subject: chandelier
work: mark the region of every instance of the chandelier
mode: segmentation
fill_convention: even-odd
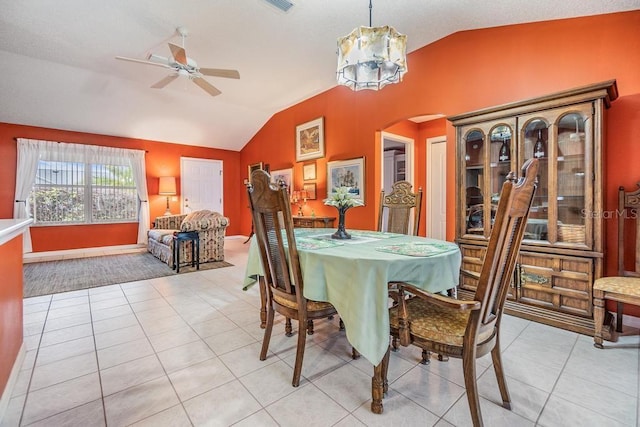
[[[388,84],[400,82],[407,71],[406,54],[406,35],[399,34],[392,26],[371,27],[372,0],[369,1],[369,27],[362,26],[355,29],[347,36],[338,38],[338,56],[337,79],[338,84],[345,85],[356,91],[364,89],[379,90]]]

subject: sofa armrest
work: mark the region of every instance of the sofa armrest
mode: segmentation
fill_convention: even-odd
[[[179,228],[182,231],[200,231],[204,230],[226,228],[230,220],[219,213],[206,210],[199,210],[186,215]]]
[[[158,217],[156,218],[154,228],[157,229],[166,229],[179,230],[184,219],[188,215],[184,214],[179,214],[177,215],[170,215]]]

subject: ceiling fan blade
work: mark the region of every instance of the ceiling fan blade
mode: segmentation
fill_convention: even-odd
[[[150,87],[158,89],[163,88],[180,76],[176,73],[177,74],[172,74],[165,77],[153,85]]]
[[[219,69],[211,68],[201,68],[197,71],[204,75],[218,77],[230,78],[239,79],[241,74],[236,70]]]
[[[187,65],[187,58],[185,50],[181,47],[172,43],[168,43],[170,49],[173,57],[175,61],[183,65]]]
[[[192,81],[212,96],[216,96],[222,93],[220,91],[208,82],[202,78],[197,77],[192,79]]]
[[[156,66],[164,68],[173,68],[169,66],[170,65],[160,63],[152,62],[150,61],[137,59],[118,56],[115,56],[116,59],[125,61],[139,63]]]

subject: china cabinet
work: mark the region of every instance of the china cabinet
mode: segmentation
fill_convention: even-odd
[[[603,153],[606,110],[617,96],[616,81],[612,80],[549,95],[459,115],[449,118],[456,129],[457,150],[456,167],[458,192],[456,198],[456,238],[463,255],[460,289],[461,293],[474,291],[486,248],[501,187],[509,171],[519,172],[523,163],[534,156],[539,159],[538,187],[534,200],[505,310],[511,314],[586,334],[593,334],[592,284],[603,273]]]

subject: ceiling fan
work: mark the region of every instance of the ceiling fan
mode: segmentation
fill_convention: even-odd
[[[217,96],[222,92],[203,78],[203,76],[207,76],[240,79],[239,71],[235,70],[208,68],[200,68],[192,58],[187,57],[184,45],[184,41],[189,32],[183,27],[178,27],[177,32],[182,38],[182,47],[172,43],[168,43],[172,57],[169,58],[154,54],[150,54],[146,60],[116,56],[116,59],[121,60],[145,64],[171,69],[173,72],[150,87],[158,89],[163,88],[176,79],[181,76],[187,77],[197,85],[212,96]]]

